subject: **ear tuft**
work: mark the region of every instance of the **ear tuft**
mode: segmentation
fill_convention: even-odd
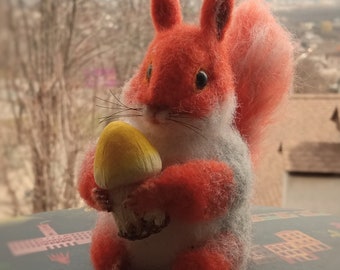
[[[233,0],[205,0],[202,8],[201,15],[201,26],[203,31],[210,32],[214,33],[218,41],[222,40],[229,24],[234,2]]]
[[[153,20],[154,25],[157,31],[159,32],[170,29],[171,28],[175,25],[181,23],[182,19],[180,4],[179,0],[152,0],[151,3],[151,12]]]

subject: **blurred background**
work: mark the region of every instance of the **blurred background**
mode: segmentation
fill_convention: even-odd
[[[137,68],[153,35],[148,0],[2,0],[0,4],[0,183],[0,218],[80,206],[81,202],[76,190],[76,182],[80,159],[91,141],[95,140],[103,126],[100,122],[100,118],[110,113],[108,101],[113,98],[111,93],[117,93]],[[267,138],[263,144],[263,152],[257,167],[254,185],[253,203],[257,205],[303,208],[340,215],[340,7],[340,0],[268,0],[275,14],[286,28],[294,34],[296,52],[296,80],[290,98],[267,133]],[[187,22],[197,22],[202,0],[182,0],[183,15]]]

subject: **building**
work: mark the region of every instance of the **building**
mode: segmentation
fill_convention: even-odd
[[[308,209],[312,209],[319,212],[329,212],[340,215],[340,143],[316,142],[304,142],[286,152],[284,160],[286,172],[284,181],[283,198],[283,207],[290,207]]]
[[[337,113],[340,108],[340,94],[296,94],[291,96],[285,108],[280,111],[278,115],[278,120],[269,130],[262,147],[263,151],[261,158],[257,167],[254,188],[254,197],[253,202],[257,205],[284,206],[287,198],[285,183],[286,176],[291,169],[284,160],[291,155],[295,154],[290,152],[292,151],[306,142],[323,146],[329,143],[340,144],[340,134],[337,122],[339,118]],[[289,206],[294,207],[294,205]]]

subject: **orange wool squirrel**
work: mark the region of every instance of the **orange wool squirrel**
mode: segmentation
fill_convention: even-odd
[[[232,0],[204,0],[199,25],[187,25],[182,22],[179,0],[151,0],[151,12],[156,34],[138,71],[125,86],[114,116],[138,129],[157,150],[162,161],[162,168],[159,173],[141,182],[132,189],[123,204],[140,217],[156,210],[165,214],[167,219],[158,230],[139,234],[132,227],[132,235],[119,235],[114,216],[110,213],[114,199],[109,191],[98,187],[94,178],[95,147],[88,152],[83,163],[79,181],[79,192],[89,205],[100,211],[96,227],[93,232],[91,255],[94,268],[100,270],[116,269],[123,270],[227,270],[246,269],[250,244],[250,223],[249,206],[252,177],[252,164],[256,158],[263,129],[269,122],[273,113],[291,87],[293,74],[293,49],[289,34],[275,21],[264,1],[260,0],[245,1],[235,8]]]

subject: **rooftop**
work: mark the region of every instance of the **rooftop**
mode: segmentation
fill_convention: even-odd
[[[285,160],[291,150],[301,147],[306,142],[312,143],[322,147],[328,144],[340,144],[340,139],[338,113],[340,101],[340,94],[293,94],[283,109],[279,111],[277,121],[269,128],[267,136],[265,136],[262,148],[263,152],[257,168],[254,189],[254,196],[253,203],[259,205],[282,206],[283,198],[283,176],[287,168]],[[305,155],[311,155],[311,152],[305,152]],[[340,168],[340,164],[338,160],[338,169]],[[303,149],[307,148],[304,145]]]
[[[340,174],[340,143],[314,142],[303,142],[288,151],[285,160],[285,168],[288,172],[293,173],[303,173]]]

